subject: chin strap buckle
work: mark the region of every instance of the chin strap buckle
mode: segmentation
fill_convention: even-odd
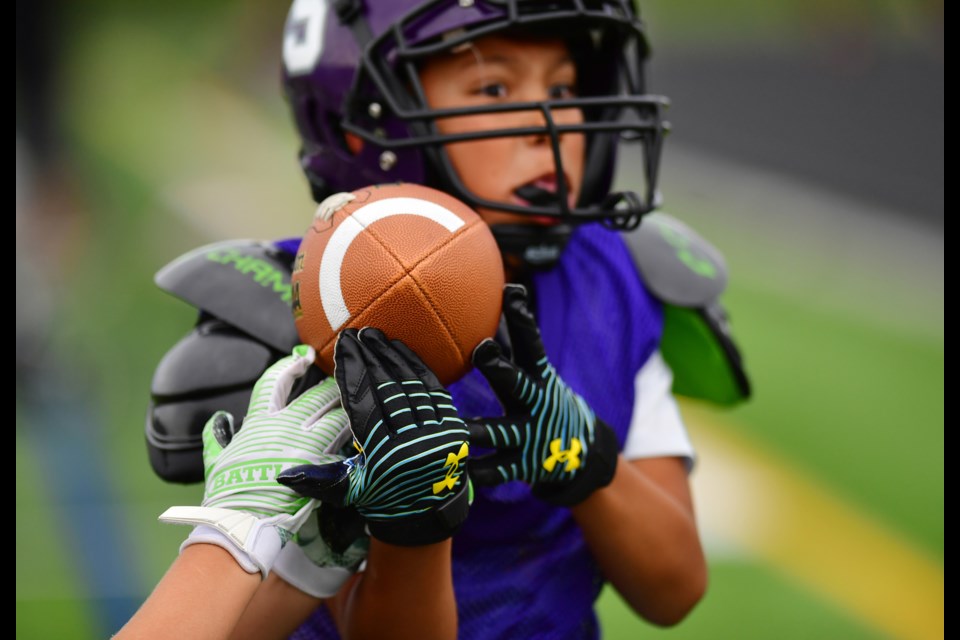
[[[603,219],[603,224],[608,228],[619,231],[630,231],[636,229],[640,224],[643,217],[655,208],[657,203],[645,204],[637,193],[631,191],[611,192],[600,204],[600,210],[611,212],[609,216]]]

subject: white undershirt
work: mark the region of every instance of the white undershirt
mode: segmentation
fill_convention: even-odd
[[[688,436],[677,402],[672,393],[673,374],[660,352],[655,351],[635,377],[635,399],[633,412],[623,452],[626,459],[672,456],[686,457],[688,471],[692,469],[695,459],[695,452]]]

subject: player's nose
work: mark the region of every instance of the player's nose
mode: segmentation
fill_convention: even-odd
[[[548,110],[544,105],[539,105],[520,112],[518,119],[518,126],[531,131],[528,135],[524,136],[525,142],[532,145],[543,145],[549,142],[555,123]]]
[[[567,132],[561,131],[560,127],[579,124],[583,119],[581,111],[574,107],[557,107],[550,104],[551,97],[548,89],[529,93],[521,98],[530,103],[531,107],[518,112],[518,126],[531,130],[524,138],[531,145],[549,145],[555,135],[561,142],[567,136]]]

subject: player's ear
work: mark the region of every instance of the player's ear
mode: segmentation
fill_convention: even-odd
[[[349,132],[344,132],[344,139],[349,150],[355,155],[359,155],[363,147],[363,140],[354,134]]]

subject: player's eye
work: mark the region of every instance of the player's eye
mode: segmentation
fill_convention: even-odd
[[[498,98],[504,98],[507,94],[507,89],[505,84],[501,83],[488,83],[483,85],[476,90],[476,93],[487,97]]]
[[[577,94],[575,87],[570,84],[557,84],[550,87],[549,94],[550,99],[566,99],[575,97]]]

